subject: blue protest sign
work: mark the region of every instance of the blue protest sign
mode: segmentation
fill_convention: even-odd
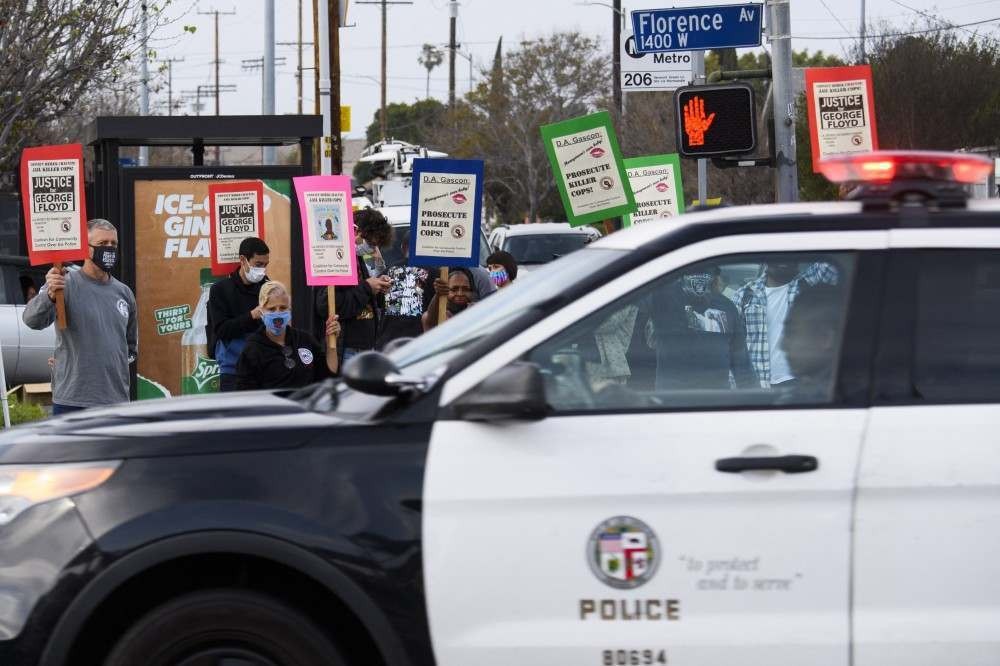
[[[636,10],[631,12],[636,49],[639,54],[760,46],[763,8],[762,4],[739,4],[706,7]]]
[[[420,158],[413,161],[411,217],[409,249],[409,264],[414,266],[437,267],[473,267],[479,264],[479,238],[481,234],[482,198],[484,163],[480,160],[463,160],[428,158]]]

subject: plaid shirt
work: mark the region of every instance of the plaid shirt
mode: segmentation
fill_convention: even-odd
[[[771,352],[768,338],[767,317],[766,274],[739,289],[733,299],[736,304],[745,326],[747,347],[750,360],[762,388],[770,388],[770,362]],[[819,283],[837,285],[839,274],[835,267],[827,263],[813,263],[789,283],[788,300],[791,307],[802,288],[804,283],[810,287]]]

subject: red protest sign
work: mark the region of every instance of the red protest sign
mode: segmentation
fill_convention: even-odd
[[[871,69],[869,65],[806,69],[805,76],[812,155],[813,172],[818,172],[819,161],[829,157],[871,152],[878,149],[878,144],[874,110],[874,100]]]
[[[68,144],[25,148],[22,153],[20,170],[26,241],[30,264],[35,265],[85,260],[88,256],[86,224],[87,215],[83,179],[83,161],[82,144]]]
[[[239,247],[242,241],[250,236],[264,239],[264,207],[263,184],[259,181],[244,181],[209,185],[209,212],[211,228],[211,267],[213,275],[220,276],[226,275],[239,268]]]

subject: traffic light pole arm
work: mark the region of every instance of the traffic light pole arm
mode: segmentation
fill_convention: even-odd
[[[732,80],[755,79],[772,79],[772,74],[770,69],[754,69],[750,70],[744,70],[728,71],[716,70],[709,75],[706,83],[709,84],[717,83],[721,81]]]

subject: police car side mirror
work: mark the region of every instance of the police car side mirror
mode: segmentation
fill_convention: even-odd
[[[499,370],[459,399],[453,406],[454,415],[464,420],[479,421],[490,421],[510,419],[527,420],[539,420],[549,415],[550,409],[546,399],[543,377],[537,365],[527,362],[515,362]]]
[[[399,371],[395,364],[386,356],[378,352],[371,351],[361,353],[351,358],[344,364],[342,376],[346,384],[351,388],[367,394],[383,396],[397,396],[400,392],[400,387],[387,381],[387,378],[398,375]]]

